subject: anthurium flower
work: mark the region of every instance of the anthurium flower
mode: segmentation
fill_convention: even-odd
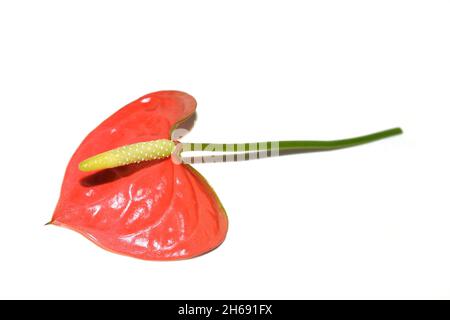
[[[122,108],[102,123],[84,139],[69,162],[62,186],[61,195],[52,219],[52,224],[73,229],[107,250],[138,258],[152,260],[167,260],[193,257],[209,251],[220,245],[225,238],[228,225],[226,213],[214,192],[203,177],[187,164],[176,165],[170,158],[103,170],[94,173],[79,171],[79,163],[87,158],[111,149],[134,143],[162,139],[170,139],[170,133],[178,123],[190,116],[196,110],[196,100],[186,93],[174,91],[164,91],[146,95]]]
[[[171,260],[191,258],[208,252],[219,246],[224,241],[229,223],[225,211],[214,191],[200,174],[188,164],[171,160],[171,155],[177,153],[177,142],[171,140],[171,133],[179,123],[191,116],[196,108],[196,101],[191,95],[177,91],[161,91],[146,95],[130,103],[105,120],[85,138],[72,157],[66,169],[60,197],[50,224],[66,227],[80,233],[99,246],[112,252],[147,260]],[[362,144],[401,133],[401,129],[396,128],[365,136],[343,140],[327,141],[280,141],[273,143],[245,144],[232,144],[232,150],[255,151],[276,147],[276,151],[295,150],[329,150]],[[202,150],[220,150],[224,145],[202,143],[196,145]],[[192,149],[195,144],[183,143],[181,149]]]

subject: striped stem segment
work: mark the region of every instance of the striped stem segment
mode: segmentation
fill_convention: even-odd
[[[332,150],[350,147],[368,143],[394,136],[402,133],[401,128],[395,128],[386,130],[367,135],[346,139],[325,141],[311,140],[306,141],[304,140],[280,141],[251,143],[229,144],[201,143],[182,143],[183,151],[197,151],[220,152],[247,152],[270,151],[273,155],[273,152],[286,151],[321,151]]]

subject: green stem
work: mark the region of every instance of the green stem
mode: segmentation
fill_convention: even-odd
[[[338,149],[351,147],[372,142],[394,136],[402,133],[402,128],[393,128],[390,129],[362,136],[347,139],[324,141],[309,140],[309,141],[302,140],[290,141],[264,142],[252,143],[228,144],[204,143],[182,143],[182,147],[183,151],[200,151],[223,152],[247,152],[269,150],[278,145],[278,151],[321,151]]]

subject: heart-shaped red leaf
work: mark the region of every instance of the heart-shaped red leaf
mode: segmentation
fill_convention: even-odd
[[[226,214],[213,190],[202,176],[189,165],[175,163],[169,158],[164,160],[152,161],[105,170],[94,173],[81,172],[78,168],[79,162],[96,154],[128,144],[159,139],[170,139],[170,132],[177,124],[192,115],[196,107],[195,99],[186,93],[175,91],[160,91],[142,97],[124,107],[107,119],[86,137],[72,157],[68,165],[62,186],[61,195],[52,219],[52,224],[67,227],[80,233],[100,246],[113,252],[148,260],[167,260],[191,258],[207,252],[219,246],[225,238],[228,224]]]

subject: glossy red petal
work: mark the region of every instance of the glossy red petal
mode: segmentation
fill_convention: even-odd
[[[90,173],[78,171],[78,163],[91,156],[126,144],[170,137],[170,130],[179,122],[187,118],[195,111],[196,103],[193,97],[185,93],[174,91],[161,91],[144,96],[121,109],[106,120],[87,136],[71,159],[66,171],[59,201],[52,220],[53,224],[70,228],[79,232],[100,246],[110,251],[146,260],[165,260],[190,258],[208,252],[222,243],[227,233],[227,218],[224,210],[214,192],[201,175],[192,168],[183,164],[174,164],[171,159],[148,162]]]

